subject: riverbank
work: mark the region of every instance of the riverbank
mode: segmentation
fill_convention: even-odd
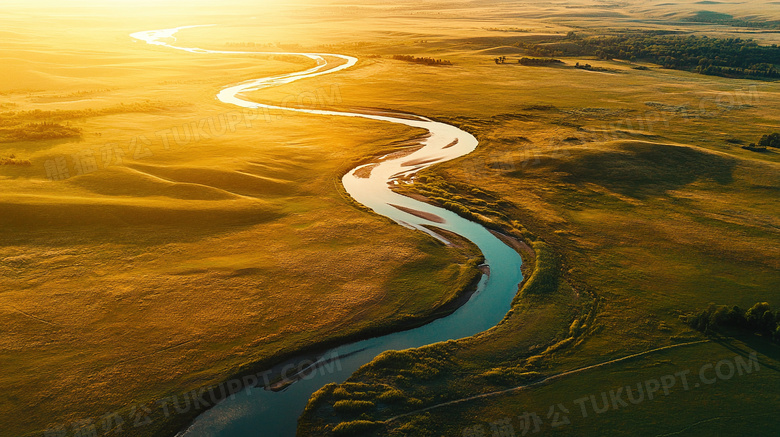
[[[423,313],[397,318],[389,318],[382,321],[379,325],[349,334],[336,334],[329,338],[306,345],[296,350],[282,353],[242,367],[219,383],[205,388],[207,392],[216,394],[218,402],[250,388],[280,390],[298,379],[296,374],[301,368],[301,363],[305,363],[304,378],[309,371],[309,366],[319,363],[321,359],[332,360],[338,365],[339,356],[326,353],[337,346],[413,329],[449,315],[465,304],[476,290],[483,273],[477,267],[485,261],[476,247],[468,241],[448,232],[449,237],[463,254],[468,256],[469,260],[456,282],[448,285],[451,292],[444,296],[442,301]],[[215,405],[212,404],[168,417],[159,417],[154,419],[162,425],[152,435],[176,436],[188,428],[195,419]],[[319,365],[333,367],[325,361]],[[202,388],[197,388],[195,392],[201,392]],[[252,381],[259,384],[246,384]]]
[[[386,352],[356,372],[344,384],[330,384],[313,395],[299,423],[298,435],[387,435],[396,425],[384,422],[385,418],[401,416],[418,410],[430,401],[432,387],[448,387],[457,380],[479,392],[500,383],[526,381],[538,377],[539,373],[512,366],[500,368],[488,365],[481,360],[489,360],[492,352],[512,354],[516,360],[542,362],[549,354],[580,341],[595,313],[594,306],[568,286],[561,274],[561,264],[550,246],[539,240],[527,238],[527,230],[490,223],[501,231],[491,231],[522,255],[524,277],[510,310],[499,324],[488,330],[468,338],[431,345],[411,350]],[[429,429],[440,429],[421,419],[423,413],[403,422],[402,432],[413,435],[424,435]],[[481,374],[458,369],[459,364],[474,369],[483,369]],[[360,408],[346,409],[332,408],[351,403],[360,404]],[[577,324],[585,329],[571,329],[573,316]],[[435,396],[436,402],[445,402],[450,398]],[[463,394],[462,388],[455,393]]]
[[[454,338],[462,338],[488,329],[510,308],[506,301],[511,301],[521,277],[520,271],[522,260],[516,253],[508,254],[505,246],[482,227],[447,211],[398,194],[390,188],[402,181],[407,184],[422,169],[472,153],[478,143],[471,134],[452,125],[419,117],[414,119],[322,109],[272,105],[247,100],[243,92],[339,71],[356,65],[357,59],[349,55],[290,53],[317,60],[318,66],[304,72],[269,78],[256,79],[222,89],[218,95],[219,101],[251,109],[260,107],[297,113],[332,117],[361,118],[426,130],[419,147],[411,146],[397,152],[385,154],[374,163],[358,166],[343,176],[342,181],[345,191],[357,202],[405,227],[422,231],[448,245],[449,241],[431,227],[439,227],[456,237],[460,235],[473,243],[482,251],[491,270],[480,283],[484,285],[479,301],[466,306],[459,313],[461,319],[476,311],[482,320],[476,324],[450,317],[440,320],[442,326],[427,325],[405,335],[401,332],[377,337],[371,346],[351,352],[360,356],[350,358],[349,371],[353,371],[386,350],[417,347]],[[328,381],[321,382],[313,381],[314,387],[304,387],[301,382],[284,393],[296,406],[274,407],[259,405],[255,399],[250,412],[246,400],[227,399],[216,409],[240,411],[240,415],[227,423],[219,413],[204,414],[181,435],[222,433],[225,429],[238,428],[242,434],[253,434],[257,424],[265,424],[276,435],[294,435],[299,411],[304,407],[312,392]],[[132,35],[151,44],[163,45],[173,49],[223,55],[227,52],[177,47],[158,40],[177,32],[180,28],[136,33]],[[347,63],[328,69],[328,58],[347,59]],[[294,385],[286,381],[272,385],[274,391]],[[359,347],[348,344],[338,347],[333,351]],[[279,399],[265,399],[268,404],[279,405]],[[457,308],[456,301],[442,305]],[[248,388],[245,396],[252,396],[252,390]],[[460,298],[460,302],[468,303],[469,299]],[[411,287],[419,287],[418,283],[411,283]]]
[[[542,244],[548,251],[537,250],[537,265],[559,265],[555,269],[536,269],[513,304],[512,314],[497,328],[471,339],[379,358],[340,385],[324,390],[310,403],[299,435],[337,435],[361,428],[367,436],[478,433],[528,414],[537,414],[545,433],[560,425],[562,435],[643,434],[651,426],[654,435],[688,430],[700,436],[722,428],[736,435],[739,429],[754,429],[759,435],[777,425],[770,413],[778,398],[774,389],[780,383],[778,347],[755,335],[708,342],[679,319],[682,314],[725,299],[747,308],[754,299],[776,299],[776,238],[774,219],[758,220],[760,213],[778,210],[767,202],[766,189],[777,186],[778,167],[740,154],[689,145],[629,140],[549,145],[549,122],[557,120],[554,108],[517,115],[516,120],[463,120],[485,145],[463,162],[451,162],[420,174],[414,185],[402,188],[497,230],[511,228],[530,245]],[[688,387],[680,386],[653,401],[595,410],[596,401],[619,388],[632,387],[663,375],[689,371],[693,377],[717,365],[749,360],[755,352],[761,371],[744,377],[701,381]],[[712,414],[714,402],[721,409],[733,408],[749,419],[692,426]],[[568,127],[559,137],[574,137],[604,119],[581,117],[579,127]],[[588,302],[579,313],[562,317],[575,301]],[[686,125],[669,135],[692,136],[697,126]],[[506,146],[517,135],[518,125],[523,127],[523,146]],[[570,418],[562,426],[553,413]],[[730,216],[723,215],[724,201],[729,203]],[[354,410],[335,408],[353,402]],[[463,165],[467,160],[483,166]],[[544,307],[546,314],[533,313]]]

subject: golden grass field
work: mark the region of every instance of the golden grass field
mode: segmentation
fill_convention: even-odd
[[[551,250],[560,279],[553,297],[519,295],[514,312],[498,328],[477,338],[419,352],[413,360],[446,363],[438,378],[414,380],[396,387],[416,402],[366,414],[372,421],[448,399],[515,386],[531,373],[549,374],[676,343],[704,338],[680,322],[679,316],[714,303],[747,307],[760,300],[780,307],[780,207],[780,154],[749,152],[726,140],[748,143],[780,127],[780,87],[777,83],[721,78],[658,68],[636,71],[628,62],[565,58],[563,68],[494,65],[495,56],[521,57],[515,42],[538,36],[610,29],[682,29],[714,37],[737,35],[770,44],[780,43],[780,33],[683,22],[679,19],[700,10],[780,20],[778,2],[594,2],[576,0],[554,2],[298,3],[232,2],[218,7],[207,2],[74,2],[67,6],[38,2],[11,2],[0,7],[0,156],[20,163],[0,166],[0,386],[0,436],[38,435],[50,425],[68,424],[220,382],[250,367],[269,365],[314,345],[428,316],[462,290],[475,274],[476,250],[466,245],[448,247],[357,207],[340,188],[340,176],[367,157],[385,154],[419,132],[384,123],[278,112],[242,112],[213,98],[224,85],[312,67],[306,58],[266,55],[213,56],[172,51],[131,40],[131,32],[193,24],[219,24],[178,33],[179,44],[215,49],[349,53],[362,59],[353,69],[251,94],[258,101],[344,109],[377,108],[414,113],[450,122],[474,134],[481,142],[476,153],[427,171],[428,182],[410,188],[433,199],[459,202],[504,231]],[[704,396],[691,392],[559,429],[557,435],[660,435],[684,429],[690,436],[747,429],[759,434],[775,428],[780,383],[778,346],[746,338],[709,343],[556,381],[532,392],[461,404],[388,424],[379,435],[463,435],[464,429],[522,413],[589,394],[735,354],[734,350],[758,349],[764,367],[759,374],[717,385]],[[306,410],[301,435],[327,434],[352,416],[331,414],[335,397],[321,396]],[[357,373],[351,381],[390,385],[399,371],[389,357]],[[395,53],[452,60],[452,67],[423,66],[390,59]],[[170,426],[157,421],[131,435],[169,435]],[[575,70],[578,61],[615,70],[613,74]],[[54,125],[35,127],[53,138],[18,138],[43,121]],[[726,426],[721,419],[690,430],[687,426],[716,416],[737,417]],[[191,123],[203,125],[201,138],[184,136]],[[589,322],[570,341],[573,320]],[[488,194],[481,200],[468,193],[472,186]],[[669,413],[688,408],[694,412],[682,418]]]

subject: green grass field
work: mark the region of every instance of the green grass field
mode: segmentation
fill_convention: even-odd
[[[482,144],[475,154],[430,170],[410,189],[442,205],[531,242],[542,240],[560,261],[550,292],[538,295],[530,282],[501,326],[472,339],[382,357],[359,371],[343,386],[326,388],[311,401],[298,435],[340,434],[373,435],[477,435],[479,425],[489,436],[505,417],[512,417],[519,436],[522,412],[537,411],[549,431],[564,435],[692,435],[764,433],[778,425],[771,413],[778,387],[777,346],[752,336],[673,349],[558,379],[529,390],[425,411],[385,423],[389,418],[453,400],[527,384],[548,376],[661,347],[705,338],[682,323],[679,316],[701,310],[711,302],[747,308],[762,300],[778,308],[778,208],[776,200],[780,181],[777,152],[757,153],[739,148],[777,126],[778,87],[773,83],[726,79],[660,69],[632,70],[625,62],[562,58],[569,65],[584,61],[620,72],[611,74],[587,72],[569,68],[495,65],[489,55],[514,52],[499,40],[455,39],[460,45],[469,40],[475,50],[467,54],[443,50],[442,57],[455,62],[448,81],[437,88],[435,105],[420,104],[416,110],[455,124],[475,134]],[[690,368],[695,373],[704,365],[741,355],[757,350],[762,372],[669,396],[618,411],[582,418],[575,400],[614,389]],[[581,420],[552,429],[547,407],[561,402]],[[376,404],[350,413],[331,408],[337,401],[372,399]],[[405,67],[412,82],[423,83],[425,68]],[[395,97],[404,92],[390,84]],[[489,77],[490,86],[479,86]]]

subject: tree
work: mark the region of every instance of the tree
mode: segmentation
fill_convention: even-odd
[[[758,143],[758,146],[764,148],[770,147],[775,148],[780,148],[780,133],[773,133],[771,134],[762,136]]]
[[[745,317],[749,326],[754,329],[762,329],[765,319],[764,317],[766,313],[772,311],[768,302],[761,302],[757,303],[752,307],[745,313]]]

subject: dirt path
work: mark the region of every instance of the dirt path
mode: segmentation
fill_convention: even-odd
[[[503,390],[468,397],[442,403],[438,404],[422,409],[392,417],[385,421],[385,424],[404,417],[418,414],[442,407],[467,402],[473,400],[498,396],[536,386],[541,385],[552,380],[619,362],[661,351],[686,346],[700,344],[708,342],[710,340],[702,340],[698,341],[676,344],[658,348],[635,354],[572,370],[556,374],[532,383]]]

